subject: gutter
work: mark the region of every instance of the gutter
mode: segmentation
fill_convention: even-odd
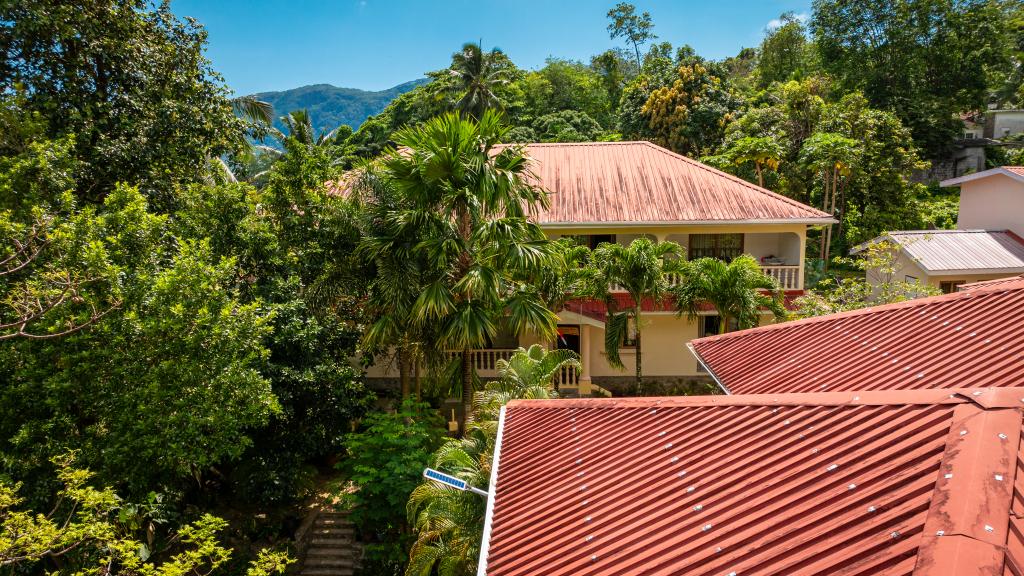
[[[506,406],[501,406],[495,445],[492,461],[484,525],[478,565],[477,576],[486,576],[487,570],[487,562],[496,494],[496,487],[506,413]]]
[[[820,218],[780,219],[709,220],[655,221],[612,221],[590,222],[539,222],[538,225],[543,229],[553,230],[564,229],[630,228],[643,227],[657,228],[664,227],[713,226],[746,225],[781,225],[788,224],[820,226],[837,223],[836,219],[828,217]]]
[[[731,391],[727,388],[721,380],[695,349],[691,342],[689,342],[685,345],[694,356],[698,362],[713,379],[718,387],[727,395],[732,395]]]

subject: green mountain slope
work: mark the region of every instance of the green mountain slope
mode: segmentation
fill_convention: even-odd
[[[369,116],[379,113],[396,97],[426,82],[426,79],[419,79],[379,91],[367,91],[358,89],[337,87],[327,84],[310,85],[283,91],[257,93],[253,96],[273,104],[275,119],[293,110],[309,109],[316,131],[331,130],[345,123],[356,129]],[[274,121],[277,128],[282,128],[280,121]]]

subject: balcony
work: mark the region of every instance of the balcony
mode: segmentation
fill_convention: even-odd
[[[479,377],[486,379],[493,379],[498,377],[497,364],[499,360],[507,360],[515,353],[517,349],[472,349],[470,353],[470,363]],[[575,367],[562,367],[556,375],[554,383],[556,389],[560,390],[564,389],[570,395],[584,394],[589,395],[595,386],[586,384],[581,385],[579,374]],[[447,354],[451,357],[461,356],[461,351],[448,350]],[[607,391],[600,389],[605,395],[610,395]]]
[[[800,266],[794,265],[762,265],[761,268],[764,273],[774,278],[783,290],[802,290],[800,274]],[[681,280],[678,275],[672,274],[669,277],[669,286],[677,286]],[[610,287],[612,292],[625,292],[625,289],[620,285],[614,284]]]

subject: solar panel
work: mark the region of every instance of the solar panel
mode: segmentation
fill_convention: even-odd
[[[424,471],[424,477],[461,490],[467,490],[467,482],[455,477],[427,467]]]

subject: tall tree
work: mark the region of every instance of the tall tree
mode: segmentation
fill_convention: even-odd
[[[623,37],[634,47],[637,67],[641,66],[640,46],[658,37],[653,32],[654,25],[649,13],[645,11],[638,15],[634,5],[624,2],[620,2],[606,14],[611,21],[608,30],[612,39]]]
[[[733,321],[740,330],[757,326],[763,310],[769,312],[779,319],[784,319],[786,314],[778,284],[773,278],[765,274],[750,255],[741,255],[728,263],[714,258],[702,258],[686,262],[683,274],[683,280],[672,289],[678,314],[685,314],[694,319],[698,318],[703,303],[712,304],[719,314],[719,333],[726,332]]]
[[[932,159],[949,149],[962,127],[957,115],[961,111],[983,109],[989,99],[989,81],[992,73],[1010,66],[1008,30],[1011,20],[1006,12],[1012,4],[982,0],[814,0],[811,26],[824,69],[846,90],[861,90],[873,106],[894,111],[911,130],[916,143]]]
[[[764,88],[775,82],[782,82],[801,79],[807,72],[812,56],[812,52],[808,42],[806,28],[801,18],[791,12],[786,12],[780,16],[778,25],[768,29],[760,47],[756,71],[758,87]]]
[[[472,349],[484,347],[502,323],[517,334],[532,331],[546,337],[554,334],[557,320],[529,281],[548,265],[553,251],[540,228],[526,217],[547,202],[545,192],[531,183],[528,159],[519,147],[494,148],[507,135],[499,114],[488,110],[478,122],[447,113],[422,125],[401,130],[395,138],[401,149],[384,160],[388,174],[410,205],[391,217],[402,228],[418,230],[424,239],[415,247],[437,278],[425,286],[412,308],[418,322],[437,325],[439,347],[461,352],[455,364],[462,373],[455,388],[462,395],[465,422],[471,415],[475,377],[471,360]]]
[[[595,249],[587,269],[583,271],[579,289],[580,295],[603,300],[607,308],[605,324],[605,349],[608,361],[613,367],[624,368],[619,351],[629,338],[635,347],[635,394],[643,395],[642,347],[643,309],[645,302],[661,303],[669,294],[671,276],[681,271],[683,251],[678,244],[671,242],[656,243],[646,238],[637,238],[628,246],[612,243],[602,244]],[[629,301],[622,301],[615,296],[616,290],[623,290],[629,297]]]
[[[487,109],[501,109],[501,102],[496,91],[511,80],[507,60],[501,50],[495,48],[488,52],[483,52],[482,41],[478,44],[466,43],[461,50],[453,55],[449,74],[458,80],[457,84],[460,96],[455,108],[462,114],[480,120]]]
[[[229,92],[203,55],[206,32],[194,22],[176,19],[167,1],[152,3],[145,0],[99,0],[82,3],[42,0],[35,2],[0,2],[0,92],[24,91],[27,110],[41,114],[49,138],[74,135],[74,155],[79,162],[76,172],[76,191],[81,198],[99,202],[119,181],[138,185],[152,206],[162,211],[172,208],[175,186],[200,180],[209,169],[208,159],[244,145],[245,121],[235,116]]]

